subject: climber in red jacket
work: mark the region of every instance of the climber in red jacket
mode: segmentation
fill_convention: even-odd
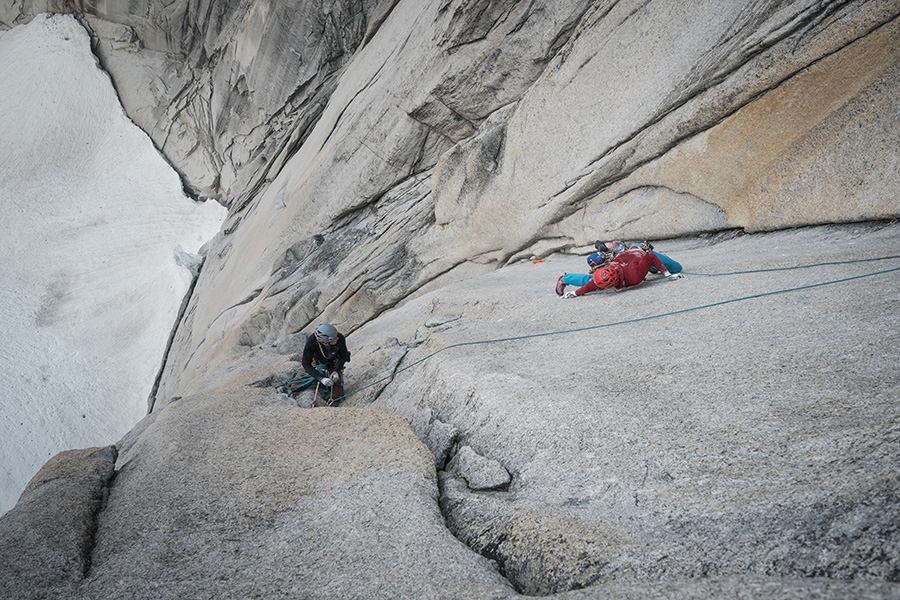
[[[563,298],[573,298],[599,289],[612,288],[619,290],[636,285],[643,282],[652,267],[663,274],[670,281],[681,279],[683,275],[670,273],[660,259],[653,252],[647,252],[642,246],[633,246],[619,254],[608,264],[595,270],[591,280],[584,285],[574,291],[567,292]]]

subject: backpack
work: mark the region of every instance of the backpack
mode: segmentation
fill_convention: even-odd
[[[600,251],[590,254],[587,258],[587,263],[592,271],[604,265],[613,259],[613,253],[609,251]]]

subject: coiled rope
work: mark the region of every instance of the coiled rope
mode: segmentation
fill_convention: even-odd
[[[345,394],[346,398],[387,380],[393,379],[397,375],[422,363],[443,352],[454,348],[514,341],[568,334],[618,326],[652,320],[749,300],[837,284],[900,271],[900,266],[874,272],[795,287],[749,295],[636,318],[575,328],[498,338],[460,342],[442,347],[386,376]],[[894,259],[900,258],[900,255],[865,259],[828,262],[805,265],[711,274],[697,273],[687,273],[696,276],[722,276],[748,274],[848,264]]]

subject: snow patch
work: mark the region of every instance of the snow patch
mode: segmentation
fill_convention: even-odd
[[[25,485],[45,461],[62,450],[114,444],[146,414],[148,398],[182,299],[191,283],[191,272],[176,262],[176,248],[194,254],[218,231],[227,211],[215,202],[198,203],[185,196],[178,176],[160,155],[148,137],[127,118],[106,73],[99,69],[84,29],[70,16],[41,16],[0,36],[0,250],[0,427],[0,513],[11,509]]]

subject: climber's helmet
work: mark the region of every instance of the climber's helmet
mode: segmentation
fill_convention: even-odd
[[[334,326],[324,322],[317,327],[314,334],[318,342],[327,344],[335,340],[338,336],[338,332]]]

